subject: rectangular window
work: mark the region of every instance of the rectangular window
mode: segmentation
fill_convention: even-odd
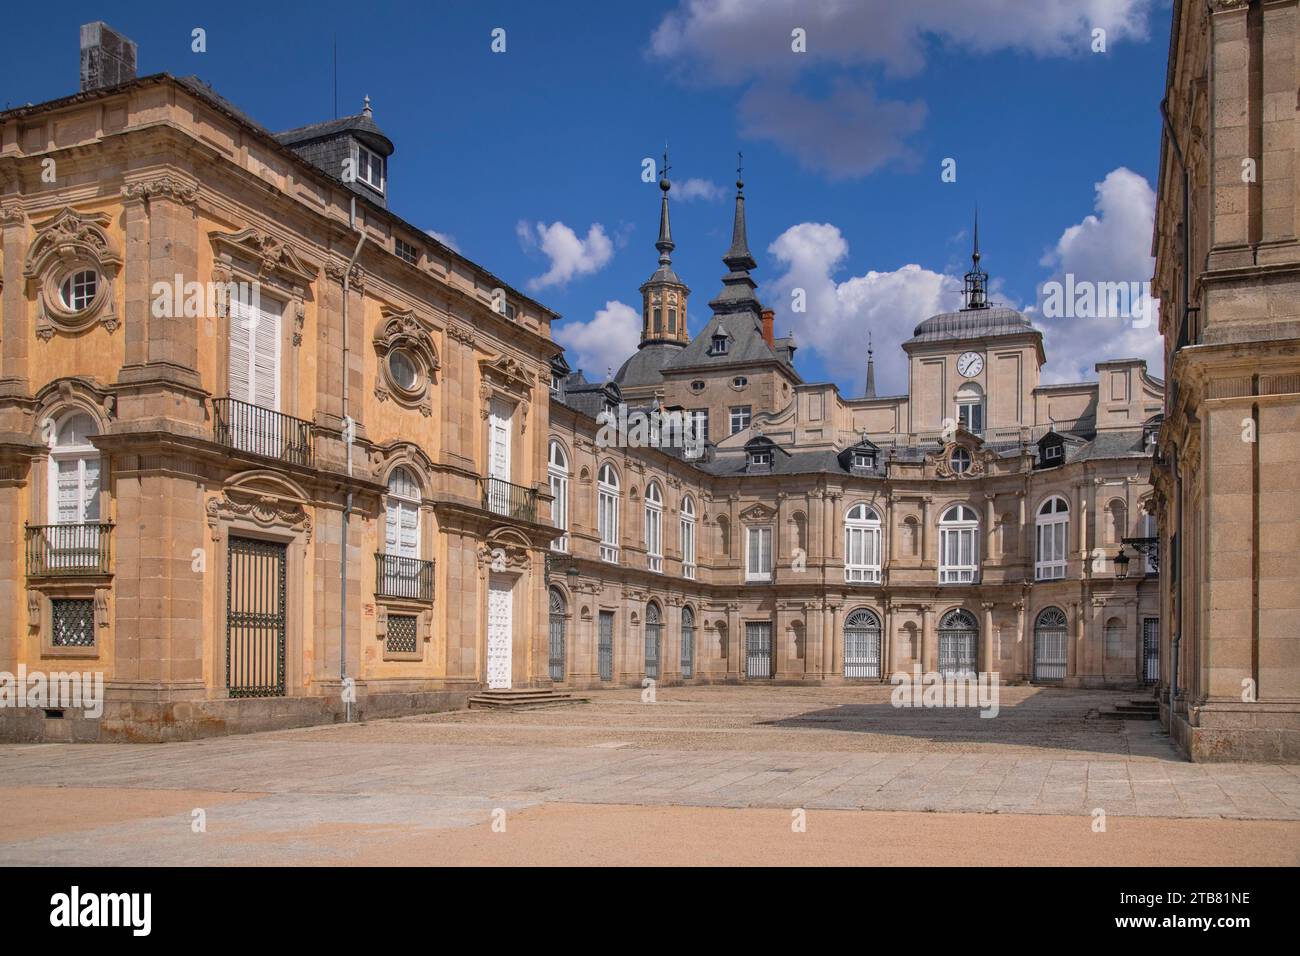
[[[852,465],[855,469],[870,470],[874,468],[874,455],[862,452],[854,452],[853,457]]]
[[[52,634],[51,642],[54,647],[93,647],[95,643],[94,614],[94,599],[59,599],[51,599]]]
[[[394,615],[390,614],[387,619],[386,652],[392,654],[415,654],[418,648],[417,635],[417,629],[418,617],[414,615]]]
[[[662,572],[662,512],[659,508],[647,507],[645,513],[645,533],[648,567],[649,571]]]
[[[1041,522],[1037,526],[1037,551],[1036,576],[1038,580],[1056,580],[1065,578],[1067,562],[1066,539],[1069,524],[1065,521]]]
[[[751,420],[751,405],[730,407],[730,434],[735,434],[749,427]]]
[[[746,581],[770,581],[772,574],[772,527],[754,527],[747,529]]]
[[[598,520],[600,539],[600,556],[602,560],[617,564],[619,557],[618,530],[618,499],[616,495],[602,490],[598,495]]]
[[[881,532],[878,527],[862,527],[848,526],[845,530],[845,581],[852,583],[877,583],[881,580],[880,550]]]
[[[693,409],[688,412],[688,416],[692,422],[694,433],[697,443],[706,443],[709,439],[709,414],[707,409]]]
[[[552,508],[553,525],[558,531],[567,532],[568,526],[568,479],[562,475],[552,472],[549,477],[551,493],[553,497]],[[552,540],[551,549],[558,552],[568,552],[568,537],[566,533]]]
[[[940,555],[941,559],[940,584],[963,583],[973,583],[976,579],[977,546],[976,541],[977,528],[942,528],[940,534]]]
[[[1062,447],[1058,445],[1050,445],[1045,448],[1045,460],[1059,460],[1061,457]]]
[[[680,527],[683,568],[683,576],[689,579],[694,579],[696,571],[696,556],[695,521],[691,519],[682,519]]]
[[[382,194],[385,188],[384,159],[376,153],[359,144],[354,144],[354,154],[356,169],[356,179]]]
[[[982,435],[984,426],[983,417],[983,402],[964,402],[958,404],[958,413],[959,421],[964,428],[973,434]]]
[[[413,245],[404,241],[400,238],[395,238],[395,250],[398,257],[409,263],[414,265],[418,263],[419,255],[417,248]]]

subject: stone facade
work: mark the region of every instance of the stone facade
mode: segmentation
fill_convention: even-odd
[[[158,75],[0,114],[0,528],[0,669],[104,674],[107,702],[98,719],[56,707],[0,708],[0,734],[11,739],[162,740],[451,707],[486,687],[639,685],[644,681],[882,681],[894,670],[996,671],[1003,680],[1136,687],[1153,665],[1142,636],[1160,612],[1155,567],[1120,579],[1111,560],[1123,538],[1140,533],[1148,500],[1149,420],[1163,405],[1163,386],[1134,359],[1099,364],[1099,382],[1041,386],[1042,336],[1023,316],[968,297],[966,309],[928,319],[905,348],[916,371],[912,395],[844,397],[832,383],[805,383],[754,290],[740,187],[722,291],[696,340],[684,332],[686,286],[671,270],[665,177],[657,271],[643,288],[648,312],[641,360],[603,384],[569,372],[551,335],[552,312],[425,234],[320,161],[322,136],[337,161],[349,136],[375,147],[371,181],[383,185],[391,152],[371,113],[273,136],[200,84]],[[607,443],[598,414],[626,403],[639,410],[710,408],[711,434],[702,452]],[[679,324],[654,322],[655,294],[680,302]]]
[[[1194,760],[1300,760],[1300,579],[1294,567],[1300,524],[1295,508],[1300,447],[1300,212],[1295,177],[1300,154],[1300,122],[1296,109],[1300,12],[1295,0],[1216,0],[1208,5],[1182,2],[1174,6],[1155,242],[1156,276],[1170,383],[1155,472],[1162,549],[1170,556],[1171,573],[1162,592],[1162,717],[1185,752]]]

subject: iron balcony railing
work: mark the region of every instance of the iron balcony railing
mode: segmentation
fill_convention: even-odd
[[[434,594],[434,561],[377,553],[376,558],[376,597],[404,599],[422,602],[432,602]]]
[[[221,445],[299,465],[310,465],[312,461],[312,423],[269,409],[231,398],[213,399],[215,441]]]
[[[536,522],[537,490],[516,485],[502,479],[489,477],[481,479],[483,492],[483,505],[486,510],[514,519]]]
[[[26,525],[26,567],[28,576],[61,576],[100,575],[110,573],[111,523]]]

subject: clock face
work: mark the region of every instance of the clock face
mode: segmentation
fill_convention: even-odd
[[[974,352],[967,352],[958,357],[957,364],[957,368],[960,374],[966,377],[972,377],[979,374],[982,371],[984,364],[983,356],[978,353]]]

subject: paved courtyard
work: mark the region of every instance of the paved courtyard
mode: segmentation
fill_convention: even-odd
[[[1003,687],[998,716],[982,720],[974,710],[897,709],[889,704],[889,687],[661,687],[653,704],[634,689],[594,691],[588,704],[525,712],[471,711],[163,745],[0,745],[0,864],[441,863],[866,863],[986,862],[1295,864],[1300,861],[1300,766],[1183,763],[1151,721],[1116,721],[1097,716],[1133,694]]]

